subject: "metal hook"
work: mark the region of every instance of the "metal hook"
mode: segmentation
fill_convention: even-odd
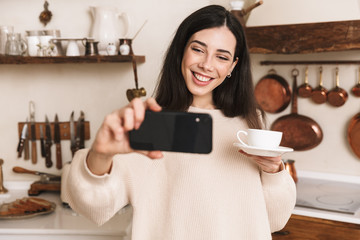
[[[299,74],[299,70],[296,68],[294,68],[291,73],[293,77],[297,77]]]

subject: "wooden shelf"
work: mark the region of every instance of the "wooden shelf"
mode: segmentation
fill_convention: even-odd
[[[100,56],[102,55],[94,56],[65,56],[45,57],[41,57],[19,56],[8,56],[0,55],[0,64],[56,64],[79,63],[109,63],[128,62],[132,62],[134,57],[137,63],[145,63],[145,56],[134,56],[130,55],[124,56],[120,55],[110,56]]]
[[[297,54],[327,52],[333,51],[356,50],[360,50],[360,20],[356,20],[352,21],[325,22],[319,23],[296,24],[286,25],[278,25],[266,26],[248,27],[245,29],[250,53],[271,54]]]

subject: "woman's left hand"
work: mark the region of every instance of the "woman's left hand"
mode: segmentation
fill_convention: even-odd
[[[239,150],[239,152],[249,157],[258,164],[258,165],[262,170],[263,171],[269,173],[274,173],[278,172],[282,170],[282,161],[281,156],[273,157],[266,157],[254,155],[249,154],[241,150]]]

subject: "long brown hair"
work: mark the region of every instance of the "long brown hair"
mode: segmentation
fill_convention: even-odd
[[[193,34],[204,29],[225,26],[234,34],[237,42],[233,61],[238,57],[238,62],[231,74],[231,78],[226,78],[218,87],[213,90],[213,100],[216,108],[221,110],[226,117],[243,117],[250,128],[261,128],[262,125],[259,111],[263,117],[265,112],[258,108],[254,95],[254,90],[252,78],[249,53],[245,37],[244,29],[236,18],[228,11],[224,7],[217,5],[211,5],[202,8],[189,15],[180,25],[166,53],[163,66],[155,92],[155,99],[164,109],[182,111],[186,111],[192,103],[193,97],[189,90],[187,89],[181,69],[181,65],[185,47],[188,41]]]

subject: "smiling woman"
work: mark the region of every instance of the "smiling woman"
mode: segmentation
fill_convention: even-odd
[[[262,127],[262,113],[257,107],[254,96],[253,84],[251,76],[249,55],[242,26],[225,8],[217,5],[212,5],[200,9],[189,16],[180,25],[168,50],[155,94],[155,98],[150,98],[143,102],[137,97],[130,104],[107,115],[97,134],[91,149],[79,150],[72,161],[68,175],[62,179],[64,187],[63,196],[72,208],[100,224],[109,220],[116,212],[127,204],[131,204],[134,210],[132,236],[133,240],[184,239],[230,240],[241,239],[271,239],[271,232],[279,230],[285,225],[290,216],[295,204],[295,185],[290,175],[284,168],[280,156],[266,157],[247,154],[232,146],[232,142],[237,141],[236,130]],[[209,154],[200,154],[176,152],[140,151],[131,148],[128,136],[130,131],[139,129],[145,117],[145,110],[158,112],[163,109],[169,111],[195,112],[209,114],[212,119],[213,138],[202,137],[212,142],[213,148]],[[163,128],[157,131],[157,135],[170,134],[165,123]],[[189,127],[184,130],[192,131]]]

